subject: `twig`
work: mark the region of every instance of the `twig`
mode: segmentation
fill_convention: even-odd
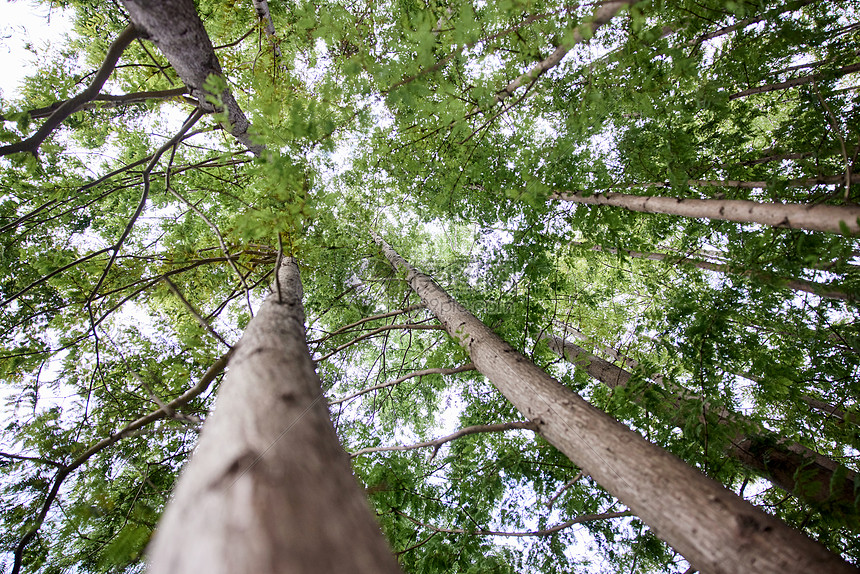
[[[584,472],[580,471],[571,479],[560,488],[545,504],[550,510],[554,503],[565,491],[582,478]]]
[[[398,510],[394,509],[393,512],[403,517],[417,525],[440,533],[445,533],[484,536],[527,537],[541,537],[549,535],[568,528],[576,524],[600,520],[631,516],[635,515],[631,511],[627,510],[623,511],[584,515],[567,521],[546,529],[535,531],[517,532],[482,530],[472,531],[461,529],[455,529],[438,527],[431,524],[424,523],[405,514]]]
[[[523,429],[535,431],[538,427],[535,423],[528,421],[522,422],[513,422],[483,425],[476,425],[463,428],[451,434],[431,441],[427,441],[410,445],[391,446],[383,447],[371,447],[365,448],[350,454],[351,458],[375,452],[404,451],[433,446],[435,447],[429,459],[433,459],[442,445],[461,437],[473,434],[495,432],[499,432],[517,429]]]
[[[167,284],[167,285],[171,292],[179,299],[189,312],[197,321],[198,323],[220,342],[225,345],[228,349],[232,349],[232,346],[219,334],[213,328],[202,316],[197,310],[184,296],[173,282],[166,276],[161,279]],[[232,263],[232,258],[228,257],[226,258]]]
[[[387,325],[379,327],[344,344],[339,346],[332,351],[320,358],[315,360],[317,364],[329,358],[340,351],[361,341],[383,332],[396,329],[427,330],[445,330],[444,326],[438,325],[408,324],[396,324],[392,325]]]
[[[308,344],[314,344],[322,342],[333,336],[339,334],[352,328],[367,322],[379,319],[387,318],[393,316],[410,312],[419,309],[424,308],[424,304],[417,304],[415,305],[411,305],[405,308],[364,318],[351,324],[347,325],[336,330],[319,339],[308,341]]]
[[[411,378],[434,374],[447,375],[467,371],[475,370],[475,365],[471,363],[462,366],[450,369],[440,368],[427,369],[413,372],[388,382],[369,387],[339,399],[329,401],[329,405],[336,405],[376,390],[396,385]]]

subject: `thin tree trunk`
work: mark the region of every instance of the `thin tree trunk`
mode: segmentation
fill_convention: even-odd
[[[794,572],[852,572],[856,570],[818,544],[746,502],[720,485],[589,404],[575,393],[562,385],[502,340],[425,275],[416,271],[376,234],[371,233],[394,268],[406,274],[406,281],[456,340],[467,350],[476,366],[518,410],[535,423],[539,433],[629,508],[698,569],[705,573],[768,572],[783,574]]]
[[[706,218],[749,223],[756,223],[778,227],[813,230],[840,234],[855,235],[860,234],[860,206],[854,205],[796,204],[764,203],[746,200],[710,199],[690,199],[659,196],[644,196],[611,192],[586,195],[582,192],[557,192],[549,196],[553,199],[582,204],[615,206],[638,212],[667,214],[695,218]]]
[[[277,43],[276,32],[271,16],[267,0],[252,0],[256,13],[263,24],[266,35],[273,46],[273,50],[276,57],[281,57],[281,52]]]
[[[729,96],[729,100],[733,100],[751,95],[762,93],[782,90],[801,85],[807,84],[830,77],[840,77],[855,72],[860,71],[860,63],[854,63],[835,70],[831,73],[825,74],[812,74],[796,78],[783,82],[776,83],[754,87],[735,93]]]
[[[722,273],[726,273],[754,278],[771,285],[809,293],[825,298],[852,301],[858,299],[858,294],[846,291],[841,286],[824,284],[802,279],[780,277],[765,271],[735,268],[729,265],[716,263],[663,253],[644,252],[622,249],[621,252],[631,257],[692,266],[701,269]],[[620,251],[615,248],[604,248],[600,246],[593,246],[591,250],[616,254]]]
[[[204,572],[208,574],[341,573],[396,573],[400,571],[369,509],[363,493],[352,476],[349,460],[336,437],[305,340],[302,288],[296,261],[285,257],[277,272],[274,294],[270,294],[235,349],[213,413],[206,420],[197,449],[182,474],[149,549],[151,573]]]
[[[203,84],[212,76],[224,79],[221,67],[209,37],[196,11],[193,0],[122,0],[135,27],[158,47],[204,109],[226,111],[228,116],[225,129],[256,155],[261,155],[263,147],[251,141],[249,134],[250,123],[228,88],[219,94],[208,93]],[[207,96],[218,98],[223,106],[217,108],[207,101]]]
[[[690,179],[685,182],[688,186],[710,187],[720,187],[742,189],[766,189],[772,184],[767,181],[721,180],[712,180]],[[840,184],[845,182],[846,177],[843,173],[834,175],[822,175],[815,177],[792,179],[782,182],[788,187],[807,187],[825,184]],[[668,188],[673,186],[670,182],[658,181],[659,182],[631,183],[625,185],[613,186],[617,188]],[[851,183],[860,183],[860,175],[854,174],[851,178]]]
[[[852,413],[847,413],[836,406],[809,396],[801,396],[800,398],[809,406],[814,409],[822,412],[844,423],[849,423],[855,425],[860,426],[860,415]]]
[[[718,425],[737,425],[741,430],[732,439],[726,453],[744,464],[779,487],[814,505],[828,504],[831,510],[857,522],[858,510],[855,501],[854,487],[855,473],[846,469],[834,461],[796,442],[783,440],[757,423],[738,413],[732,413],[723,408],[715,413],[708,403],[687,390],[677,386],[663,383],[664,388],[674,400],[669,409],[677,414],[687,405],[695,404],[697,410],[717,415]],[[554,335],[545,335],[551,350],[583,369],[591,376],[613,388],[626,386],[632,376],[630,372],[591,354],[581,347]],[[683,416],[670,421],[678,428],[683,428],[687,423]],[[632,400],[640,402],[642,395],[631,395]],[[628,365],[636,363],[630,359],[625,358]]]

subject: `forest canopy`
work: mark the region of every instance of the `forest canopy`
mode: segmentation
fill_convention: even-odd
[[[238,378],[242,335],[278,305],[287,307],[321,384],[309,405],[328,415],[371,512],[403,572],[716,572],[718,559],[699,531],[706,512],[687,505],[668,477],[664,493],[640,494],[652,471],[599,451],[610,475],[623,476],[620,491],[555,439],[553,414],[533,415],[511,398],[531,375],[500,383],[506,363],[480,347],[495,339],[548,386],[585,400],[582,408],[628,427],[663,456],[724,486],[742,504],[839,561],[860,566],[860,270],[860,12],[858,0],[501,1],[283,2],[203,0],[50,1],[42,4],[74,24],[48,51],[36,44],[22,85],[0,92],[0,369],[3,401],[0,458],[0,566],[3,572],[138,572],[181,471],[216,413],[229,411],[229,375]],[[570,431],[585,452],[600,441],[596,427]],[[652,519],[651,507],[677,517],[679,534]],[[297,435],[306,410],[274,436]]]

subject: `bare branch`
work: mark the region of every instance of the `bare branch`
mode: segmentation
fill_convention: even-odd
[[[371,321],[390,317],[410,312],[419,309],[424,308],[424,304],[415,304],[402,309],[367,317],[353,323],[340,328],[319,339],[308,341],[308,344],[314,344],[322,342],[333,336],[344,332],[362,324]]]
[[[199,325],[206,330],[215,338],[229,349],[233,347],[219,334],[213,328],[201,315],[197,310],[184,296],[173,282],[166,276],[162,279],[167,285],[171,292],[178,298],[197,321]],[[232,264],[234,259],[228,256],[227,258]]]
[[[377,452],[404,451],[433,446],[434,450],[429,459],[433,459],[441,446],[446,443],[467,435],[482,433],[499,432],[516,429],[523,429],[535,431],[537,427],[536,423],[526,421],[524,422],[515,422],[481,425],[477,425],[466,427],[446,436],[431,441],[427,441],[410,445],[401,446],[371,447],[365,448],[350,454],[351,458]]]
[[[529,537],[538,537],[547,536],[568,528],[574,525],[586,522],[623,517],[634,516],[630,510],[623,511],[584,515],[567,521],[546,529],[536,531],[516,532],[497,531],[487,530],[471,530],[444,528],[421,522],[403,513],[398,510],[394,509],[394,512],[419,526],[426,528],[435,532],[479,536]]]
[[[468,362],[468,364],[455,368],[448,369],[440,368],[427,369],[413,372],[388,382],[369,387],[339,399],[329,401],[329,405],[336,405],[373,391],[388,387],[393,386],[412,378],[435,374],[445,375],[468,371],[475,370],[474,364]]]
[[[393,325],[387,325],[379,327],[367,333],[355,338],[349,342],[339,346],[319,359],[314,361],[317,363],[324,361],[340,351],[361,341],[386,331],[398,329],[425,330],[444,330],[444,326],[436,325],[410,324],[397,324]]]

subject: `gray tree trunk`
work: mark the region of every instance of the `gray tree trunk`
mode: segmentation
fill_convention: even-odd
[[[678,256],[664,253],[644,252],[622,249],[621,252],[631,257],[663,262],[688,265],[701,269],[753,278],[778,287],[783,287],[812,294],[826,298],[851,301],[858,299],[858,294],[847,290],[838,285],[824,284],[802,279],[780,277],[764,271],[735,267],[725,264],[711,262],[683,256]],[[593,246],[591,250],[616,254],[620,251],[615,248],[604,248],[600,246]]]
[[[826,504],[829,512],[837,513],[856,523],[858,519],[858,508],[855,500],[854,485],[856,474],[828,458],[796,442],[783,440],[757,423],[738,413],[732,413],[724,409],[715,413],[709,404],[685,389],[664,384],[670,398],[672,412],[678,414],[678,408],[695,403],[704,414],[716,415],[717,424],[737,426],[741,430],[733,438],[727,449],[726,454],[740,461],[746,466],[779,487],[816,506]],[[551,350],[583,369],[591,376],[613,388],[626,386],[632,376],[630,372],[591,354],[581,347],[554,335],[545,335],[546,339]],[[679,417],[671,421],[676,427],[683,428],[686,422],[685,418]],[[632,395],[633,400],[639,401],[641,396]]]
[[[648,213],[660,213],[695,218],[706,218],[766,225],[796,229],[803,229],[841,234],[860,235],[860,206],[849,205],[761,203],[747,200],[677,198],[660,196],[644,196],[610,192],[587,195],[582,192],[558,192],[549,196],[553,199],[582,204],[619,206],[632,211]]]
[[[589,404],[578,395],[558,382],[502,340],[430,279],[413,268],[376,234],[371,233],[394,268],[406,274],[406,281],[454,338],[468,351],[475,365],[519,411],[536,424],[537,432],[567,456],[608,491],[618,498],[697,569],[706,573],[766,572],[775,574],[857,572],[854,568],[815,542],[751,505],[733,493]]]
[[[285,258],[277,271],[276,293],[270,294],[235,349],[214,410],[205,423],[197,449],[182,474],[149,549],[149,572],[153,574],[202,573],[210,574],[341,573],[400,573],[399,569],[368,506],[363,492],[352,476],[349,460],[335,434],[306,343],[299,271],[294,260]]]
[[[249,134],[250,123],[228,88],[220,94],[211,94],[204,89],[204,84],[210,76],[223,77],[221,67],[209,37],[197,13],[193,0],[122,0],[135,27],[157,46],[183,81],[205,109],[227,112],[228,120],[224,128],[256,155],[260,155],[264,147],[251,141]],[[223,108],[216,108],[207,102],[207,95],[220,98]]]

